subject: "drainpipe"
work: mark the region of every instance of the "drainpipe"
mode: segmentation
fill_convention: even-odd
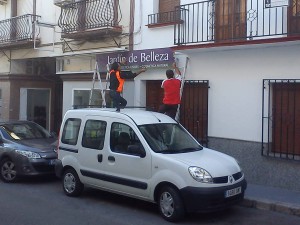
[[[33,0],[33,15],[36,15],[36,0]]]
[[[11,3],[11,17],[16,17],[17,15],[17,0],[12,0]]]
[[[134,34],[133,36],[134,30],[134,20],[135,4],[135,0],[130,0],[130,16],[129,33],[129,50],[132,51],[133,49],[133,45],[134,45],[133,41],[135,40],[133,40]]]

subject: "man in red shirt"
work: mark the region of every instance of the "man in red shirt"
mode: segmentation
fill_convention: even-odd
[[[180,71],[176,65],[176,63],[173,63],[173,67],[178,76],[175,79],[174,75],[174,71],[172,70],[167,70],[166,73],[167,78],[163,81],[161,86],[164,90],[164,94],[163,103],[160,107],[159,110],[160,113],[163,113],[175,119],[177,111],[178,105],[179,103],[180,105],[180,97],[181,77],[181,73]]]

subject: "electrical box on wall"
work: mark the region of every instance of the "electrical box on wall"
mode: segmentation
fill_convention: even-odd
[[[8,0],[0,0],[0,5],[2,5],[7,4]]]

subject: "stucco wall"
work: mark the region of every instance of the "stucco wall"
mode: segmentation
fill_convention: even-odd
[[[245,175],[248,182],[252,184],[257,184],[284,188],[296,191],[300,191],[300,182],[296,182],[300,180],[300,173],[296,172],[300,170],[300,166],[299,162],[295,162],[290,160],[285,160],[273,158],[265,157],[261,156],[261,143],[218,138],[209,138],[209,143],[208,147],[235,157],[239,162]]]
[[[263,45],[258,48],[256,47],[245,49],[237,49],[233,50],[229,49],[221,51],[199,51],[193,54],[189,54],[190,60],[187,72],[186,79],[209,80],[209,110],[208,135],[214,137],[228,138],[251,141],[261,141],[262,103],[262,85],[263,79],[300,79],[300,60],[299,56],[300,46],[296,42],[295,45],[287,46],[273,46]]]
[[[63,82],[63,99],[64,103],[63,105],[62,116],[64,115],[66,111],[73,108],[73,91],[76,90],[90,90],[92,87],[93,82],[92,81],[92,74],[91,76],[91,80],[89,81],[67,81]],[[123,96],[127,101],[127,106],[134,106],[134,97],[135,99],[134,92],[131,90],[134,90],[134,81],[126,81],[124,85]],[[105,89],[107,83],[102,81],[102,85]],[[95,87],[95,88],[99,88],[99,84],[96,80]]]

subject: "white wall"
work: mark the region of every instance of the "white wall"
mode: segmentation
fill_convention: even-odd
[[[64,115],[66,111],[73,108],[73,90],[75,89],[90,90],[92,87],[92,74],[91,76],[91,81],[71,81],[63,82],[63,103],[64,101],[62,112],[62,116]],[[134,102],[135,98],[134,92],[131,90],[134,90],[134,82],[132,81],[126,81],[124,85],[123,93],[123,97],[127,100],[127,106],[134,106]],[[106,82],[102,82],[103,89],[104,88],[106,87]],[[100,86],[95,83],[95,88],[99,87]]]
[[[189,67],[187,72],[186,79],[209,80],[209,91],[208,136],[254,141],[261,141],[262,105],[262,87],[263,79],[300,79],[300,59],[299,55],[300,49],[299,43],[291,46],[269,47],[230,50],[222,51],[200,51],[189,55],[190,59]]]
[[[190,59],[186,73],[186,79],[204,80],[208,80],[210,86],[209,90],[208,135],[212,137],[226,138],[261,142],[262,116],[262,85],[263,79],[291,79],[295,78],[300,79],[300,47],[299,42],[291,45],[290,43],[250,46],[197,49],[181,52],[188,55]],[[135,49],[151,49],[167,47],[174,47],[173,43],[174,27],[147,28],[147,16],[155,12],[155,1],[142,1],[143,16],[142,37],[138,37],[143,42],[136,42]],[[165,79],[165,69],[160,70],[149,70],[141,76],[137,78],[135,93],[139,93],[139,99],[136,103],[145,102],[145,80],[160,79]],[[182,0],[180,4],[187,4],[199,1],[186,0]],[[141,2],[137,0],[137,4]]]
[[[10,1],[8,1],[7,4],[0,5],[0,20],[3,20],[11,17],[10,7],[11,7]]]
[[[148,15],[152,14],[157,13],[158,8],[158,4],[157,0],[151,1],[136,0],[135,23],[135,27],[140,27],[136,24],[141,24],[141,32],[135,34],[134,38],[135,40],[134,50],[145,49],[160,48],[164,48],[168,47],[173,46],[173,30],[174,26],[166,26],[158,28],[149,28],[146,26],[148,23]]]

